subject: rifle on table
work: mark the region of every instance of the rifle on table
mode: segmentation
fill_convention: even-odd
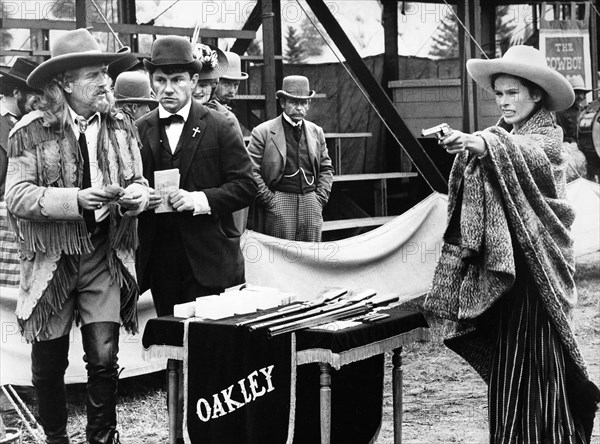
[[[326,288],[320,292],[318,296],[313,300],[291,304],[269,313],[263,315],[251,317],[236,323],[236,327],[245,326],[252,324],[261,323],[268,320],[282,318],[307,311],[313,308],[321,306],[340,298],[348,293],[347,289],[335,287]]]
[[[375,290],[362,290],[354,292],[350,292],[320,304],[311,309],[268,320],[250,325],[249,329],[252,331],[257,329],[271,327],[275,325],[296,320],[308,318],[336,310],[340,308],[345,307],[376,295]]]
[[[320,325],[334,321],[340,320],[369,312],[375,307],[388,305],[399,300],[398,294],[388,294],[386,295],[374,295],[358,302],[349,302],[346,306],[342,306],[338,308],[308,317],[274,326],[268,328],[268,336],[274,336]]]

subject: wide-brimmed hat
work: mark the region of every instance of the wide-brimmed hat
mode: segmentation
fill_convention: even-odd
[[[286,97],[297,99],[310,99],[315,95],[315,91],[309,89],[309,81],[307,77],[298,75],[292,75],[284,78],[282,82],[282,89],[277,91],[276,94],[277,98]]]
[[[167,36],[158,38],[153,42],[151,50],[151,59],[143,61],[144,65],[149,71],[153,71],[158,68],[175,65],[179,65],[193,70],[198,73],[202,68],[202,63],[194,58],[192,50],[192,46],[189,40],[180,36]]]
[[[201,43],[196,43],[193,47],[193,56],[202,63],[202,69],[198,72],[199,76],[199,80],[219,79],[228,69],[228,60],[224,52],[215,46]]]
[[[40,64],[38,62],[23,58],[17,58],[12,67],[0,67],[0,75],[2,78],[2,83],[9,83],[16,86],[27,87],[27,78],[32,71]]]
[[[590,88],[586,88],[585,85],[583,77],[580,75],[575,75],[573,76],[568,76],[567,79],[573,88],[575,92],[579,91],[587,93],[593,90]]]
[[[32,87],[39,88],[50,78],[58,73],[91,65],[105,63],[107,64],[125,56],[129,52],[129,48],[123,47],[119,53],[110,53],[102,52],[96,40],[88,30],[83,28],[69,31],[53,40],[50,51],[52,57],[40,64],[27,78],[27,84]]]
[[[240,56],[236,53],[228,51],[225,51],[225,55],[227,59],[228,65],[227,71],[221,77],[221,79],[230,80],[245,80],[249,77],[247,73],[241,71],[241,60]]]
[[[158,103],[156,99],[152,97],[150,82],[148,76],[140,72],[132,71],[127,71],[118,75],[115,82],[114,93],[115,100],[117,104],[128,103],[144,103],[153,104]]]
[[[134,68],[139,67],[140,69],[144,69],[143,62],[134,55],[128,52],[125,56],[115,61],[108,64],[108,73],[113,81],[122,73],[133,69]]]
[[[546,94],[544,106],[548,111],[560,111],[568,108],[573,104],[575,97],[573,89],[568,81],[563,75],[547,66],[544,56],[539,50],[530,46],[522,45],[517,45],[508,49],[502,58],[488,60],[478,59],[467,60],[466,67],[469,74],[481,87],[493,92],[491,81],[492,76],[499,74],[506,74],[521,77],[534,83],[544,90]]]

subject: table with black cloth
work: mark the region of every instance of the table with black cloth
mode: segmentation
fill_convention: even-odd
[[[298,368],[296,392],[296,423],[294,443],[355,443],[368,442],[377,434],[381,423],[383,386],[384,352],[393,351],[392,362],[393,405],[394,409],[394,443],[400,443],[402,430],[402,376],[401,357],[402,347],[416,341],[425,341],[429,339],[429,331],[427,321],[421,312],[392,309],[380,311],[390,315],[385,318],[338,330],[335,323],[328,324],[327,328],[304,329],[296,332],[296,361]],[[169,443],[175,443],[178,380],[177,361],[183,361],[184,318],[165,316],[148,321],[143,334],[144,354],[146,358],[159,356],[169,358],[168,372],[169,426]],[[311,389],[319,384],[320,390]]]

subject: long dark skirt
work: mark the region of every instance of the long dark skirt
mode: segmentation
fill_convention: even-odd
[[[574,396],[573,390],[567,387],[578,384],[569,373],[569,362],[559,337],[541,301],[537,289],[522,274],[502,303],[497,341],[492,354],[488,391],[490,434],[490,443],[549,443],[574,444],[587,442],[581,422],[573,413],[572,403],[579,400],[568,398]]]

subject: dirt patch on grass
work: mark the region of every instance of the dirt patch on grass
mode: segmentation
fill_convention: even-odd
[[[403,443],[409,444],[460,443],[479,444],[488,442],[487,386],[470,366],[443,345],[443,337],[448,333],[449,325],[441,319],[429,318],[432,342],[405,347],[403,352],[404,398]],[[600,386],[600,254],[594,253],[578,259],[576,281],[579,298],[573,319],[573,328],[581,350],[588,365],[588,371],[593,382]],[[387,355],[384,406],[384,419],[381,432],[376,444],[393,444],[392,398],[391,391],[391,358]],[[596,414],[592,444],[600,444],[600,414]]]

